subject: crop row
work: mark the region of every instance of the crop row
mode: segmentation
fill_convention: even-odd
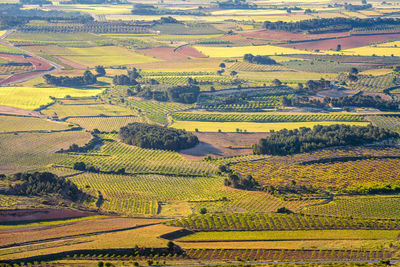
[[[372,92],[381,92],[385,89],[393,87],[397,85],[397,75],[392,73],[389,74],[377,76],[359,76],[357,81],[353,83],[350,83],[348,87],[353,90],[358,90]]]
[[[326,204],[307,207],[302,210],[306,214],[322,215],[354,217],[373,218],[381,219],[383,218],[400,219],[400,198],[396,195],[392,196],[379,196],[357,197],[344,197],[338,198]]]
[[[354,158],[317,163],[303,164],[290,164],[284,160],[286,158],[279,159],[273,157],[267,159],[255,162],[242,162],[232,166],[233,170],[243,175],[251,175],[263,185],[281,185],[288,184],[293,180],[299,185],[305,185],[328,190],[340,191],[345,188],[362,186],[375,185],[385,183],[397,183],[400,177],[400,158],[370,158],[366,159],[354,157]]]
[[[389,116],[369,116],[368,119],[370,121],[376,126],[390,130],[397,132],[400,132],[400,119],[399,117]]]
[[[147,259],[158,260],[179,260],[186,259],[209,260],[232,260],[244,262],[271,261],[281,261],[285,262],[294,261],[360,261],[366,261],[388,259],[392,258],[392,253],[384,250],[343,250],[316,250],[294,249],[195,249],[185,249],[182,254],[171,254],[161,253],[154,251],[155,255],[151,254],[141,256],[138,252],[135,256],[126,254],[124,255],[114,254],[75,254],[66,256],[68,260],[142,260]]]
[[[383,220],[361,219],[348,218],[328,216],[319,216],[296,214],[287,215],[274,213],[268,214],[264,214],[260,213],[256,214],[242,213],[235,214],[218,214],[194,215],[169,222],[170,225],[176,226],[198,231],[219,231],[242,230],[306,230],[329,229],[378,229],[387,230],[400,229],[400,220]]]
[[[175,113],[171,115],[174,120],[191,121],[204,121],[227,122],[242,122],[240,121],[249,122],[298,122],[321,121],[364,121],[364,117],[360,115],[346,114],[299,114],[295,115],[267,114],[221,114],[199,113]]]
[[[32,66],[18,66],[4,65],[0,65],[0,74],[12,74],[22,72],[33,71],[34,69],[34,67]]]
[[[230,66],[229,65],[229,70],[242,71],[264,72],[267,71],[278,71],[287,70],[287,68],[283,66],[279,65],[265,65],[253,64],[245,62],[237,62]]]
[[[233,260],[256,261],[260,260],[263,261],[267,260],[278,261],[287,261],[306,260],[310,261],[317,260],[366,260],[390,258],[392,253],[384,251],[368,251],[346,250],[287,250],[249,249],[237,249],[233,250],[227,249],[190,249],[187,253],[190,258],[201,259],[205,260],[208,259],[226,259]]]

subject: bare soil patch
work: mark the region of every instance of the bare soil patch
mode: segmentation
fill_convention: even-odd
[[[332,33],[318,34],[309,34],[293,33],[283,32],[268,30],[260,30],[256,31],[251,31],[242,33],[243,36],[248,38],[261,39],[269,40],[284,41],[292,41],[313,40],[325,38],[334,38],[347,36],[350,34],[347,32]]]
[[[76,210],[58,209],[22,209],[20,210],[0,210],[0,222],[4,223],[5,222],[33,221],[49,220],[60,219],[74,218],[90,216],[95,214],[91,212],[85,212]]]
[[[184,55],[179,53],[174,52],[174,49],[176,48],[170,47],[159,47],[155,48],[143,49],[137,51],[147,56],[155,57],[159,59],[166,60],[176,60],[185,59],[188,57]]]
[[[174,52],[190,57],[197,58],[205,58],[206,56],[194,48],[190,46],[184,46],[179,48]]]
[[[247,134],[239,133],[194,133],[199,139],[200,143],[193,148],[182,150],[179,153],[186,158],[192,160],[198,160],[203,158],[207,155],[212,155],[218,157],[223,157],[252,154],[252,149],[249,147],[253,144],[258,143],[259,139],[266,137],[269,134],[265,133],[245,133]]]
[[[0,105],[0,114],[14,115],[23,116],[37,117],[41,117],[41,115],[39,112],[27,110],[17,108],[8,106]]]
[[[336,50],[339,43],[342,49],[348,49],[365,46],[376,43],[383,42],[399,40],[400,38],[400,34],[385,34],[381,35],[375,35],[357,36],[353,36],[342,38],[314,41],[310,41],[298,43],[282,44],[278,46],[283,47],[301,49],[306,49],[310,50],[311,49],[316,50],[314,49],[325,50]]]

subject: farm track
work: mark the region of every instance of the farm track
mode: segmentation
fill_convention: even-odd
[[[24,82],[53,72],[61,69],[63,68],[59,65],[55,63],[34,54],[30,52],[15,46],[3,40],[9,35],[16,30],[7,30],[5,34],[0,37],[0,44],[2,44],[11,48],[19,51],[34,58],[35,59],[40,62],[44,62],[49,65],[53,67],[52,68],[48,70],[37,70],[29,72],[21,73],[13,75],[1,81],[0,80],[0,85],[8,85],[16,83]]]

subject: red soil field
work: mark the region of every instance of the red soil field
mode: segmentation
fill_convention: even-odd
[[[84,212],[75,210],[71,210],[63,209],[65,210],[57,209],[23,209],[19,210],[0,210],[0,222],[6,222],[27,221],[50,220],[55,219],[59,219],[74,218],[90,216],[96,214],[89,212]]]
[[[381,42],[400,40],[400,34],[384,34],[382,35],[376,35],[356,36],[352,36],[343,38],[333,39],[326,40],[312,41],[298,43],[284,44],[278,46],[283,47],[302,49],[310,49],[331,50],[329,49],[335,50],[339,43],[343,49],[347,49],[365,46],[376,43]]]
[[[206,56],[199,52],[195,49],[189,46],[185,46],[180,48],[175,51],[175,48],[171,47],[159,47],[155,48],[145,49],[138,50],[138,52],[142,53],[145,55],[155,57],[159,59],[168,61],[173,60],[181,60],[186,59],[189,57],[197,58],[206,57]]]
[[[33,71],[22,73],[16,74],[9,77],[0,81],[0,85],[2,85],[20,82],[21,81],[25,81],[33,77],[39,76],[50,70],[54,67],[48,63],[44,60],[34,57],[29,56],[8,54],[0,53],[0,57],[5,58],[13,62],[25,63],[29,62],[30,63],[35,67],[35,71]]]
[[[0,85],[4,85],[9,84],[16,83],[29,80],[29,79],[34,77],[39,76],[46,73],[46,71],[31,71],[33,72],[28,72],[24,73],[16,74],[12,76],[0,81]]]
[[[324,38],[333,38],[349,36],[349,32],[330,33],[320,34],[311,34],[291,33],[283,32],[268,30],[262,30],[260,31],[251,31],[242,33],[243,36],[248,38],[263,39],[267,40],[286,41],[288,40],[293,41],[312,40]]]
[[[176,52],[190,57],[199,58],[205,58],[206,56],[194,48],[190,46],[183,46],[176,50]]]

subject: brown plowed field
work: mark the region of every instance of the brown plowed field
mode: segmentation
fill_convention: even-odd
[[[330,33],[320,34],[310,34],[292,33],[275,31],[267,30],[262,30],[260,31],[251,31],[243,33],[241,34],[245,37],[250,38],[270,40],[283,41],[292,41],[313,40],[325,38],[333,38],[349,36],[349,32]]]
[[[206,56],[194,48],[190,46],[184,46],[176,50],[176,53],[179,53],[189,57],[198,58],[202,58],[206,57]]]
[[[94,215],[93,213],[74,210],[58,209],[31,209],[33,210],[25,209],[19,210],[0,210],[0,222],[28,221],[43,220],[61,219],[70,218],[83,217],[87,216]]]
[[[325,40],[314,41],[310,41],[298,43],[284,44],[278,46],[283,47],[302,49],[308,49],[331,50],[329,49],[335,50],[340,43],[342,49],[348,49],[365,46],[376,43],[391,41],[400,40],[400,34],[386,34],[382,35],[378,35],[358,36],[354,36],[342,38]]]
[[[40,117],[41,115],[39,112],[26,110],[8,106],[0,105],[0,114],[19,115],[25,116]]]
[[[187,59],[188,57],[197,58],[207,57],[195,49],[189,46],[185,46],[181,48],[180,48],[175,51],[175,48],[171,47],[160,47],[154,48],[137,50],[147,56],[157,57],[156,58],[168,61],[173,60],[180,60]]]

